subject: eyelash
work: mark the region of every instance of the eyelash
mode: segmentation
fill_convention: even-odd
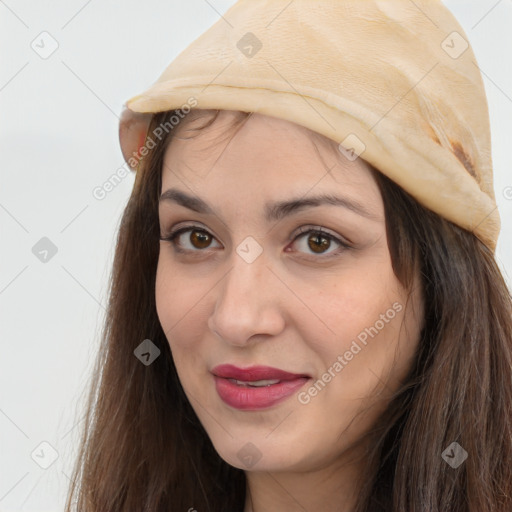
[[[299,233],[290,241],[294,242],[305,234],[316,234],[336,243],[341,247],[324,257],[320,252],[317,259],[326,259],[337,256],[344,251],[352,247],[337,237],[325,231],[320,226],[313,228],[310,226],[306,226],[299,228]],[[180,253],[199,253],[207,251],[209,249],[196,249],[192,250],[180,248],[178,243],[174,242],[176,238],[185,233],[195,231],[208,234],[210,236],[215,239],[213,235],[203,228],[195,225],[181,227],[175,231],[171,231],[167,236],[160,236],[160,240],[169,242],[173,244],[175,250]]]

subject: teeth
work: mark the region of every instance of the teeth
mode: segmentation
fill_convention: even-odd
[[[280,382],[281,381],[277,379],[267,380],[252,381],[250,382],[241,381],[233,379],[228,379],[238,385],[242,386],[251,387],[261,387],[268,386],[276,384]]]

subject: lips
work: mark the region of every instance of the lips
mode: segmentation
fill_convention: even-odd
[[[217,392],[222,400],[228,405],[241,410],[257,410],[270,407],[285,400],[304,385],[310,379],[310,375],[290,373],[276,368],[261,366],[255,366],[243,369],[230,365],[220,365],[211,370],[214,377]]]

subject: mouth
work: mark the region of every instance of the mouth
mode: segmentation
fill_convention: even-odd
[[[263,366],[255,366],[243,369],[230,365],[219,365],[212,370],[218,395],[227,405],[240,410],[258,410],[268,408],[287,399],[302,387],[311,377],[305,374],[296,374],[275,368]]]

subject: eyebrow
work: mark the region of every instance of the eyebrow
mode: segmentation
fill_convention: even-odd
[[[329,194],[320,194],[320,195],[304,198],[294,198],[287,200],[268,203],[265,206],[265,218],[268,223],[277,221],[307,208],[316,207],[323,205],[331,205],[345,208],[355,213],[372,220],[380,220],[380,217],[366,209],[363,205],[356,201],[345,197],[340,197]],[[181,190],[172,187],[160,195],[159,202],[161,203],[165,201],[174,202],[182,206],[201,214],[214,214],[213,208],[201,198],[189,195]]]

